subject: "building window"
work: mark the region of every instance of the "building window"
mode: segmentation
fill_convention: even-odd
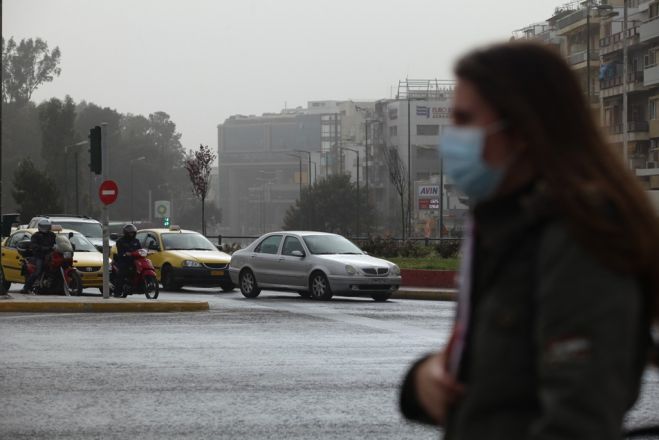
[[[389,129],[389,135],[390,137],[397,136],[397,126],[390,126]]]
[[[417,125],[416,128],[416,134],[419,135],[427,135],[434,136],[439,134],[439,125]]]
[[[649,6],[649,18],[651,19],[657,17],[659,14],[659,3],[654,3]]]
[[[659,99],[652,99],[648,101],[648,119],[650,120],[654,120],[658,119],[657,116],[657,104],[659,100]]]

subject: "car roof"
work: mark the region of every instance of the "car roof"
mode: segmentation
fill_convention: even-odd
[[[101,223],[97,220],[92,218],[87,217],[83,217],[62,215],[41,215],[33,218],[30,222],[34,221],[36,219],[41,219],[46,218],[50,220],[54,223],[58,221],[76,222],[83,223]]]
[[[21,232],[25,232],[33,234],[39,230],[36,228],[24,228],[22,229],[18,229],[12,233],[12,235]],[[78,234],[84,237],[84,235],[79,232],[75,230],[67,229],[63,229],[59,231],[51,231],[57,234],[67,234],[71,232]]]
[[[202,235],[199,232],[190,230],[172,230],[168,228],[150,228],[148,229],[141,229],[137,231],[138,233],[143,232],[153,232],[158,234],[165,233],[193,233]]]
[[[301,236],[322,235],[340,235],[338,234],[324,232],[310,231],[277,231],[269,233],[264,235],[279,234],[293,234]]]

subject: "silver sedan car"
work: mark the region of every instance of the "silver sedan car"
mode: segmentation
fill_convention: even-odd
[[[256,298],[262,289],[290,291],[296,291],[302,296],[322,300],[330,300],[333,295],[352,296],[369,296],[378,301],[385,301],[399,288],[401,280],[399,267],[389,261],[369,256],[348,240],[340,235],[318,232],[304,232],[285,231],[265,234],[244,249],[237,251],[232,255],[229,270],[232,281],[239,286],[243,295],[248,298]]]

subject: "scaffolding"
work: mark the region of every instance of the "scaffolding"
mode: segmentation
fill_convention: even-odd
[[[427,79],[406,79],[399,81],[396,99],[400,100],[411,99],[436,99],[443,100],[452,96],[455,85],[455,81],[451,80]]]

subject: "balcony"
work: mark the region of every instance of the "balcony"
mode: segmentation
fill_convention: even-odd
[[[624,93],[623,87],[622,74],[614,77],[603,80],[600,80],[600,93],[603,99],[613,96],[620,95]],[[645,90],[644,79],[644,72],[640,71],[628,73],[627,88],[628,93],[630,93]]]
[[[600,52],[603,56],[623,49],[624,42],[623,37],[623,32],[618,32],[618,33],[607,36],[599,40]],[[627,30],[628,47],[632,47],[640,42],[640,30],[638,26],[636,26]]]
[[[587,67],[587,58],[588,51],[582,50],[583,51],[576,52],[569,55],[567,59],[569,64],[571,65],[573,69],[578,70]],[[590,50],[589,59],[590,57],[590,68],[597,67],[600,65],[599,51],[595,50]]]
[[[659,84],[659,65],[655,65],[647,66],[644,70],[644,85],[649,86]]]
[[[645,42],[659,37],[659,15],[641,24],[640,29],[640,41]]]
[[[642,120],[634,120],[628,122],[628,141],[640,141],[649,139],[649,125],[648,121]],[[609,132],[611,141],[615,143],[623,142],[623,127],[621,123],[607,127]]]

